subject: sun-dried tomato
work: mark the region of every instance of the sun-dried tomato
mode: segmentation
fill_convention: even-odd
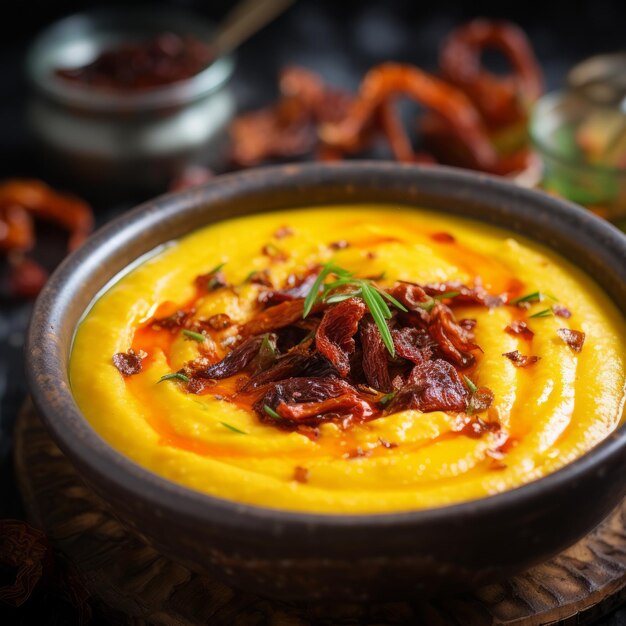
[[[458,281],[450,281],[443,283],[435,283],[427,284],[423,286],[424,291],[430,296],[440,296],[447,293],[457,293],[450,301],[450,306],[459,306],[471,304],[485,305],[489,308],[494,308],[502,305],[507,299],[502,295],[496,296],[489,294],[479,282],[472,287],[470,287]]]
[[[324,314],[316,333],[316,349],[329,360],[343,378],[347,377],[350,372],[349,355],[354,352],[355,348],[354,336],[358,329],[359,323],[366,310],[365,302],[356,298],[350,298],[329,308]]]
[[[264,407],[269,407],[283,417],[285,422],[303,420],[313,420],[324,417],[324,413],[329,413],[333,415],[343,415],[356,408],[363,415],[367,410],[371,414],[372,410],[367,403],[359,398],[356,389],[343,380],[333,377],[297,377],[279,381],[272,385],[260,399],[254,405],[255,410],[262,420],[277,425],[285,425],[268,415]],[[341,398],[341,401],[329,404],[322,404],[329,400]]]
[[[441,359],[429,360],[419,365],[415,365],[410,375],[406,386],[399,391],[390,404],[386,413],[392,413],[403,410],[412,409],[424,412],[437,411],[454,411],[461,412],[466,409],[468,393],[455,368],[449,363]]]
[[[323,418],[329,415],[336,416],[349,414],[353,418],[361,419],[370,417],[373,413],[373,409],[369,403],[359,398],[356,394],[348,392],[336,397],[323,400],[319,402],[308,402],[289,404],[281,402],[276,406],[276,411],[282,418],[294,421],[304,421],[319,418]]]
[[[247,339],[225,356],[222,360],[207,367],[198,369],[192,372],[193,377],[197,377],[211,379],[220,379],[229,377],[241,371],[248,366],[258,353],[263,340],[263,336],[255,336]]]
[[[391,332],[396,353],[397,356],[408,360],[416,364],[420,364],[432,358],[434,343],[429,334],[424,330],[408,327],[393,329]]]
[[[294,323],[302,318],[304,307],[304,299],[294,299],[296,300],[286,301],[274,306],[272,306],[258,313],[250,320],[242,326],[242,334],[245,336],[252,336],[274,331]]]
[[[437,343],[440,349],[449,360],[459,367],[466,367],[472,364],[476,358],[469,352],[480,347],[475,343],[472,332],[467,330],[457,323],[451,309],[442,303],[436,303],[431,312],[431,319],[428,330]]]
[[[582,349],[586,336],[584,332],[580,331],[563,328],[557,330],[557,334],[574,352],[579,353]]]
[[[258,297],[258,301],[263,304],[269,304],[274,305],[283,302],[300,298],[305,298],[310,291],[317,277],[317,271],[313,271],[302,277],[291,275],[288,278],[288,289],[261,291]]]
[[[362,349],[362,364],[363,372],[368,384],[375,389],[380,391],[389,392],[392,388],[388,362],[388,351],[384,344],[378,327],[371,317],[368,315],[361,320],[360,329],[360,337]]]

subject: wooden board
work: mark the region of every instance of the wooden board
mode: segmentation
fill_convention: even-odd
[[[626,500],[595,530],[573,547],[545,563],[509,580],[483,588],[477,592],[431,600],[411,599],[401,602],[374,604],[325,603],[293,604],[272,601],[233,589],[220,582],[194,573],[161,555],[117,521],[102,502],[83,484],[79,476],[51,440],[29,404],[21,412],[15,431],[16,463],[19,484],[31,523],[44,530],[55,547],[60,550],[80,574],[96,608],[129,624],[152,624],[166,626],[190,626],[200,624],[232,626],[304,626],[356,624],[363,625],[493,626],[536,626],[542,624],[560,624],[567,626],[590,624],[626,600]]]

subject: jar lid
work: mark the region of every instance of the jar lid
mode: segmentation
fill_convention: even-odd
[[[599,105],[619,108],[626,114],[626,51],[611,54],[599,55],[591,57],[574,66],[567,75],[567,86],[587,98],[592,102]]]

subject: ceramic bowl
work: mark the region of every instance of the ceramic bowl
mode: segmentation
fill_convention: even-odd
[[[68,377],[68,362],[75,328],[92,301],[109,282],[142,255],[165,242],[218,220],[275,209],[335,203],[384,202],[429,208],[508,228],[554,249],[584,270],[608,293],[622,310],[626,310],[626,237],[616,229],[573,204],[490,177],[449,168],[405,166],[393,163],[360,162],[343,164],[287,166],[261,169],[220,177],[205,186],[155,199],[103,227],[58,268],[36,302],[27,343],[27,374],[33,400],[52,437],[90,485],[123,521],[168,555],[198,571],[214,575],[234,585],[269,596],[296,599],[348,597],[353,600],[473,587],[515,573],[569,546],[598,524],[625,495],[626,428],[622,427],[583,457],[543,479],[498,495],[446,507],[391,514],[353,515],[308,514],[251,506],[212,497],[170,482],[139,466],[105,443],[85,420],[72,397]]]

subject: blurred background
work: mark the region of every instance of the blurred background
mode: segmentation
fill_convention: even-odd
[[[504,18],[517,23],[527,34],[543,71],[547,92],[562,88],[569,69],[587,57],[626,49],[626,3],[622,0],[605,0],[526,2],[436,0],[432,2],[393,0],[299,0],[237,50],[234,72],[228,83],[231,91],[233,114],[266,106],[275,100],[278,93],[277,74],[284,65],[295,64],[316,71],[329,85],[354,93],[368,68],[385,61],[407,62],[433,72],[437,70],[440,43],[452,29],[477,16]],[[16,4],[13,17],[4,16],[3,34],[0,40],[0,180],[14,177],[36,178],[81,196],[93,206],[96,226],[149,197],[154,192],[133,190],[110,197],[107,188],[78,184],[73,188],[71,176],[59,176],[59,168],[35,146],[26,114],[31,90],[25,73],[26,55],[38,33],[56,21],[70,14],[100,7],[146,5],[141,3],[58,0],[54,2],[42,0]],[[11,462],[11,435],[16,414],[26,395],[22,366],[22,345],[33,300],[16,296],[3,286],[0,290],[0,518],[22,518],[23,512],[15,486]],[[40,597],[20,612],[9,612],[6,624],[73,624],[75,617],[63,602],[49,597]],[[65,236],[52,227],[37,225],[38,246],[32,255],[47,270],[52,270],[65,254]],[[181,0],[149,3],[152,11],[164,6],[185,9],[217,24],[236,3],[225,0]],[[601,624],[608,626],[626,625],[626,612],[617,612]],[[0,256],[0,283],[5,282],[7,266]],[[229,169],[227,162],[212,167],[219,172]],[[495,68],[502,59],[492,59]]]

